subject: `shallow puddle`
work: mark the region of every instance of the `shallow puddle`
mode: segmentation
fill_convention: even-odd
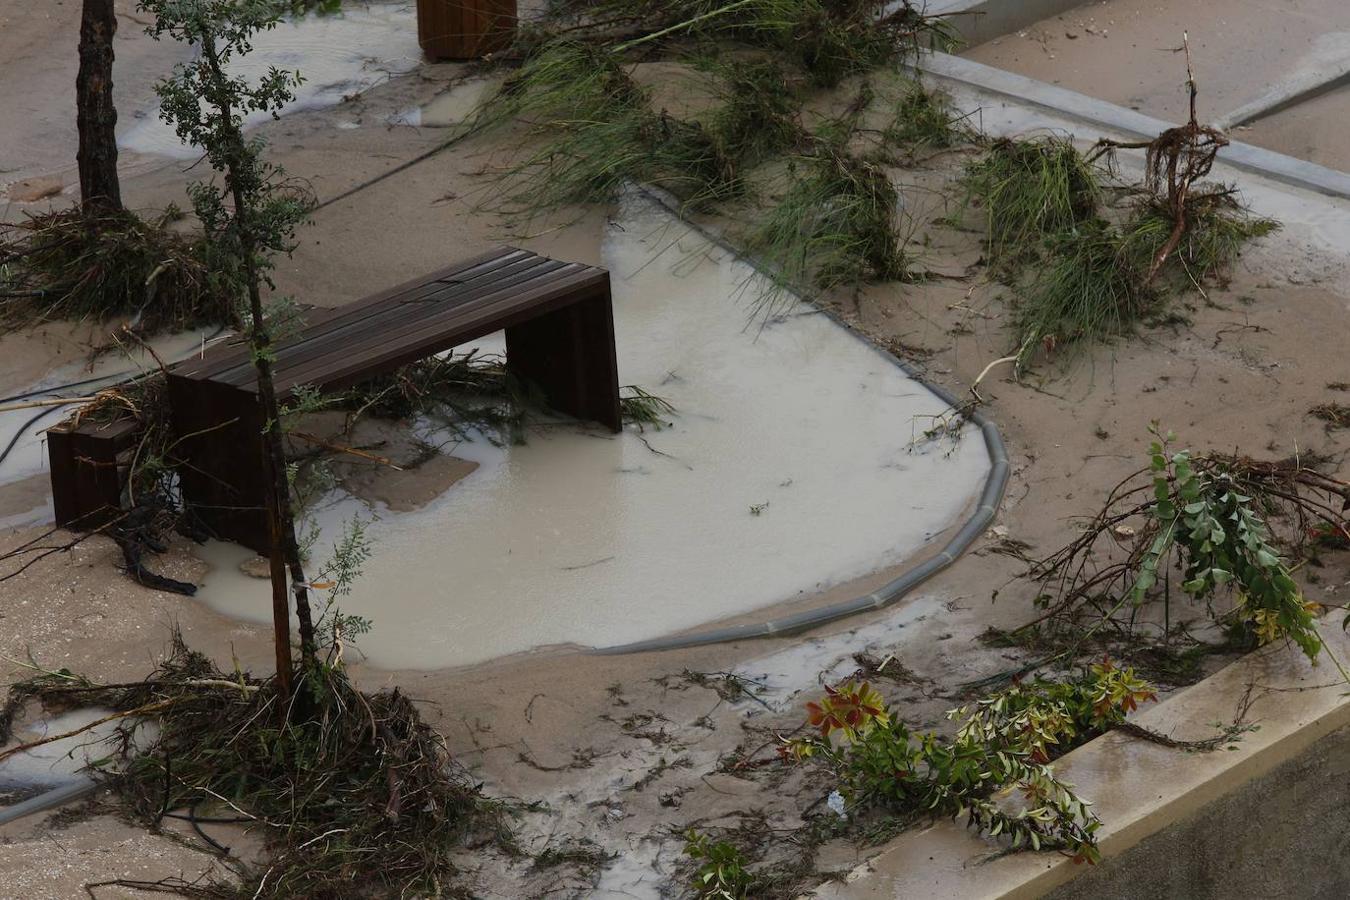
[[[109,755],[114,751],[109,741],[114,736],[119,723],[115,721],[92,727],[87,731],[30,749],[0,762],[0,792],[19,794],[25,789],[51,788],[85,778],[81,771],[92,761]],[[69,712],[39,723],[16,734],[16,742],[32,742],[49,736],[77,730],[108,716],[111,710],[91,708]]]
[[[274,67],[284,71],[300,71],[303,81],[281,114],[335,105],[397,76],[412,71],[421,61],[414,6],[409,3],[384,3],[368,5],[347,4],[340,13],[321,15],[314,13],[293,21],[286,21],[254,38],[252,52],[229,65],[230,74],[255,82]],[[170,125],[161,120],[157,108],[150,110],[139,123],[119,136],[119,147],[141,153],[182,158],[195,158],[201,151],[180,141]],[[256,111],[245,119],[246,126],[258,125],[270,116]]]
[[[501,448],[482,440],[463,443],[452,451],[481,465],[451,490],[419,512],[394,514],[339,496],[319,514],[327,546],[350,515],[380,516],[369,528],[374,552],[343,609],[374,620],[374,630],[358,644],[378,666],[425,668],[466,664],[549,644],[606,646],[658,636],[795,598],[903,561],[962,515],[982,486],[989,458],[973,431],[957,443],[914,448],[910,442],[946,407],[884,355],[812,308],[797,303],[767,325],[755,319],[751,270],[644,201],[628,202],[607,235],[604,254],[613,277],[620,379],[664,396],[679,409],[670,428],[609,434],[574,426],[532,432],[526,445]],[[198,598],[228,614],[264,622],[270,609],[266,583],[240,574],[238,548],[212,546],[206,554],[213,567]]]

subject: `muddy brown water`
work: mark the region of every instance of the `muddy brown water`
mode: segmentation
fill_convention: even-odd
[[[669,427],[606,435],[568,424],[532,433],[524,445],[504,447],[480,438],[445,447],[479,466],[423,510],[401,514],[336,492],[318,515],[326,548],[353,516],[368,521],[373,553],[342,609],[375,620],[375,629],[358,644],[377,666],[427,668],[463,665],[547,645],[607,646],[653,638],[803,596],[905,561],[961,518],[982,488],[989,462],[982,440],[967,427],[956,441],[915,442],[947,406],[882,354],[813,308],[789,301],[767,320],[756,306],[759,286],[750,270],[646,200],[630,199],[607,232],[604,255],[614,281],[620,383],[640,385],[675,404]],[[261,623],[270,615],[267,585],[238,573],[245,552],[216,544],[205,551],[212,568],[198,597],[218,611]],[[452,436],[431,432],[427,440],[440,445]]]

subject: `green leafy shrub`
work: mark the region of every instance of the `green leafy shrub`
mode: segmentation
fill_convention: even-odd
[[[1198,470],[1192,463],[1190,450],[1167,453],[1167,438],[1159,434],[1149,449],[1155,499],[1151,511],[1157,531],[1143,556],[1130,595],[1135,604],[1143,603],[1175,551],[1186,579],[1181,588],[1189,595],[1210,601],[1222,590],[1234,590],[1236,603],[1232,614],[1238,626],[1263,644],[1285,637],[1295,642],[1310,659],[1316,660],[1323,646],[1316,629],[1315,605],[1306,599],[1270,539],[1270,532],[1251,497],[1240,492],[1232,474],[1219,469]]]
[[[1318,605],[1305,597],[1272,534],[1272,522],[1288,523],[1281,538],[1291,554],[1306,559],[1316,554],[1322,534],[1350,533],[1345,517],[1332,515],[1327,496],[1339,503],[1341,483],[1321,473],[1315,456],[1269,461],[1243,456],[1170,449],[1175,436],[1153,423],[1148,465],[1120,481],[1075,539],[1031,568],[1040,590],[1036,603],[1046,609],[1033,631],[1021,628],[1007,636],[1015,640],[1032,638],[1037,646],[1061,648],[1052,659],[1073,658],[1087,649],[1118,648],[1121,653],[1158,649],[1172,655],[1172,585],[1206,610],[1213,622],[1229,627],[1228,639],[1220,644],[1194,644],[1199,651],[1235,650],[1287,638],[1314,662],[1324,653],[1317,629]],[[1154,648],[1135,633],[1135,619],[1145,620],[1138,609],[1148,603],[1161,605],[1162,625],[1163,642]]]
[[[1017,685],[970,706],[953,710],[948,716],[962,724],[950,741],[932,733],[917,734],[889,712],[879,694],[867,683],[829,688],[822,700],[808,704],[809,722],[820,736],[785,741],[782,750],[787,759],[821,759],[835,771],[850,805],[857,808],[877,808],[902,815],[929,814],[965,817],[969,826],[992,837],[1007,836],[1015,848],[1060,848],[1083,860],[1097,861],[1095,834],[1101,824],[1088,805],[1055,776],[1046,763],[1060,753],[1122,721],[1140,702],[1155,697],[1154,690],[1131,671],[1103,662],[1075,679],[1059,682],[1040,680]],[[1009,813],[994,797],[1011,784],[1020,788],[1025,801],[1021,809]]]
[[[744,855],[735,845],[725,841],[715,841],[706,834],[690,829],[686,834],[685,854],[698,865],[691,879],[691,887],[698,900],[750,900],[756,879],[746,870],[747,862]]]

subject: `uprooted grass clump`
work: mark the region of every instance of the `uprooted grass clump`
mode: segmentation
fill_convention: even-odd
[[[8,327],[56,319],[101,321],[118,317],[129,319],[140,334],[232,321],[235,294],[228,268],[202,239],[178,233],[171,226],[180,214],[172,208],[154,219],[144,219],[130,212],[96,215],[70,210],[35,215],[0,230],[0,294],[8,295],[0,310],[0,322]]]
[[[1146,283],[1149,279],[1148,273],[1154,270],[1178,289],[1187,290],[1212,282],[1223,286],[1245,242],[1273,233],[1279,226],[1275,220],[1251,215],[1238,201],[1235,188],[1215,186],[1187,196],[1184,205],[1184,229],[1174,248],[1168,246],[1176,222],[1167,206],[1156,197],[1148,197],[1136,205],[1122,227],[1120,241],[1124,265]]]
[[[1083,223],[1075,229],[1053,235],[1044,243],[1045,261],[1026,283],[1025,292],[1014,306],[1014,321],[1021,340],[1019,356],[1026,361],[1039,349],[1050,352],[1060,345],[1077,341],[1097,341],[1126,332],[1151,304],[1155,295],[1142,287],[1129,268],[1121,264],[1119,235],[1107,222],[1095,219]]]
[[[748,249],[766,265],[774,286],[761,301],[772,305],[788,289],[812,284],[824,291],[869,280],[887,280],[907,277],[908,267],[898,226],[900,201],[897,189],[880,166],[847,154],[824,151],[794,161],[787,171],[783,193],[747,237]]]
[[[915,81],[906,85],[894,104],[892,115],[881,134],[882,148],[899,148],[910,155],[921,150],[937,150],[951,147],[969,135],[969,131],[954,114],[945,96]]]
[[[801,92],[792,75],[783,67],[772,60],[752,59],[725,59],[714,57],[701,65],[713,77],[718,103],[708,115],[707,129],[721,149],[722,155],[742,168],[753,166],[770,159],[800,144],[804,137],[799,121]]]
[[[193,897],[352,897],[372,894],[441,895],[457,873],[448,853],[468,838],[496,841],[510,850],[502,806],[484,798],[450,755],[441,737],[423,721],[413,702],[398,689],[367,693],[355,688],[339,663],[323,664],[299,678],[293,699],[281,695],[275,677],[256,678],[243,671],[223,671],[175,635],[171,655],[143,682],[103,685],[64,670],[44,673],[12,686],[0,725],[0,739],[6,738],[14,715],[33,699],[52,711],[92,706],[111,709],[121,721],[113,759],[101,761],[98,773],[134,818],[153,826],[167,816],[222,818],[259,828],[268,858],[254,868],[238,864],[239,883],[194,884]]]
[[[1020,370],[1039,352],[1051,353],[1076,342],[1091,342],[1126,333],[1147,314],[1158,309],[1172,292],[1203,291],[1207,282],[1223,284],[1244,243],[1277,229],[1275,221],[1254,216],[1240,204],[1232,188],[1178,182],[1161,151],[1150,155],[1150,173],[1144,186],[1122,183],[1110,168],[1095,161],[1115,145],[1103,144],[1094,154],[1083,155],[1068,138],[1049,137],[1026,140],[1000,140],[968,167],[963,181],[968,205],[978,207],[985,223],[987,257],[996,274],[1017,288],[1014,314],[1018,329],[1017,363]],[[1176,135],[1168,132],[1153,143],[1176,143]],[[1134,198],[1120,205],[1111,200],[1121,196]]]
[[[967,168],[963,181],[967,202],[979,205],[986,224],[986,244],[991,263],[1003,270],[1012,270],[1036,255],[1047,238],[1054,238],[1097,216],[1103,195],[1101,182],[1104,173],[1086,160],[1069,139],[1054,136],[1023,140],[1000,139]]]

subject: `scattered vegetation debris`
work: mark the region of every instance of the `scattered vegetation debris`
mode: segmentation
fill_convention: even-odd
[[[677,410],[669,401],[651,393],[636,385],[628,385],[621,388],[620,404],[621,414],[625,422],[635,424],[641,432],[648,426],[658,430],[672,425],[668,417],[675,414]]]
[[[267,858],[256,866],[234,863],[239,885],[223,881],[196,885],[192,897],[340,897],[372,891],[433,894],[446,889],[456,872],[446,851],[467,839],[491,841],[513,851],[502,804],[485,799],[449,754],[440,736],[424,723],[412,701],[397,689],[370,694],[353,687],[340,661],[340,644],[332,647],[324,667],[309,672],[292,703],[280,697],[275,677],[258,679],[243,671],[224,672],[201,654],[186,647],[175,632],[171,653],[145,681],[103,685],[65,670],[46,671],[11,686],[0,725],[0,739],[7,739],[14,715],[33,699],[49,710],[98,707],[111,709],[121,731],[116,753],[96,770],[134,818],[155,826],[168,814],[181,809],[258,826],[266,844]],[[7,749],[0,759],[21,751],[30,744]]]
[[[105,321],[121,319],[138,334],[148,336],[162,331],[183,330],[196,325],[233,323],[237,286],[227,261],[220,259],[200,237],[187,235],[171,227],[182,215],[172,206],[158,217],[146,219],[130,212],[84,213],[79,208],[32,215],[17,223],[0,226],[0,321],[7,329],[57,319]]]
[[[1173,636],[1173,603],[1180,598],[1201,608],[1228,631],[1229,646],[1241,649],[1287,638],[1315,662],[1323,649],[1317,630],[1318,604],[1306,598],[1276,543],[1272,522],[1284,523],[1283,544],[1296,561],[1306,558],[1321,529],[1349,536],[1350,485],[1319,472],[1315,457],[1271,462],[1223,454],[1199,454],[1170,448],[1175,436],[1154,425],[1149,466],[1130,474],[1116,486],[1078,538],[1034,566],[1030,574],[1039,586],[1038,604],[1046,611],[1034,622],[1013,633],[1057,651],[1029,664],[1030,668],[1121,645],[1127,648],[1151,642],[1136,632],[1142,606],[1161,605],[1161,635],[1164,646]],[[1173,596],[1173,579],[1181,597]]]
[[[1310,409],[1309,414],[1325,422],[1328,430],[1350,428],[1350,404],[1344,404],[1336,402],[1329,402],[1314,406]]]
[[[537,871],[564,866],[572,867],[584,877],[589,877],[600,871],[610,862],[617,858],[618,854],[606,852],[594,842],[586,838],[568,838],[555,845],[548,846],[535,856],[533,866]]]

